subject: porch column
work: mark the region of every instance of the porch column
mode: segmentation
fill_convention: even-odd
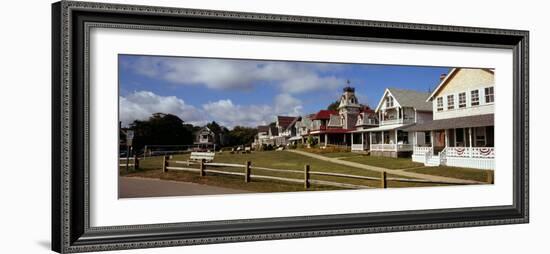
[[[325,133],[325,147],[327,147],[328,141],[328,135],[329,134]]]
[[[349,143],[347,141],[348,137],[349,136],[344,133],[344,144],[345,144]]]
[[[369,140],[371,146],[372,144],[372,132],[369,132]],[[370,150],[370,145],[369,148]]]
[[[445,147],[449,146],[449,142],[448,129],[445,129]]]
[[[354,133],[350,133],[351,137],[351,145],[355,144],[354,143],[353,139]]]
[[[472,148],[472,129],[470,126],[469,131],[469,157],[472,157],[472,151],[473,153]]]
[[[413,133],[413,144],[412,142],[413,148],[416,146],[417,138],[417,131],[416,131],[414,132]]]
[[[398,130],[396,129],[394,130],[395,136],[395,149],[396,153],[398,149],[397,147],[398,141],[398,136],[397,134]]]
[[[384,131],[382,131],[381,134],[381,144],[384,144],[385,143],[384,138]]]
[[[435,141],[434,131],[432,129],[430,132],[431,140],[431,144],[432,152],[433,152]]]

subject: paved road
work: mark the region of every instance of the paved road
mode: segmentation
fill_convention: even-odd
[[[302,151],[294,150],[287,150],[287,151],[318,159],[342,165],[374,171],[378,172],[382,172],[384,171],[391,174],[407,177],[428,180],[433,181],[454,183],[463,184],[477,184],[481,183],[477,181],[460,179],[448,177],[439,176],[417,173],[411,172],[407,172],[402,170],[394,169],[390,169],[379,167],[367,165],[359,163],[341,160],[337,158],[332,158],[312,153]]]
[[[242,190],[219,187],[205,185],[194,183],[172,181],[166,180],[131,177],[119,177],[119,198],[151,197],[176,196],[201,195],[224,194],[248,193],[248,191]]]

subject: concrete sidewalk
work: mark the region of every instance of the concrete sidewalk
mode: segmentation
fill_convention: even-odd
[[[194,183],[173,181],[168,180],[154,179],[135,177],[119,177],[119,198],[155,197],[178,196],[201,195],[228,194],[249,193],[249,191],[234,189],[212,186]]]
[[[337,158],[332,158],[324,156],[317,154],[307,152],[295,150],[286,150],[286,151],[295,153],[317,159],[351,167],[369,170],[379,172],[386,172],[389,174],[397,175],[405,177],[414,178],[433,181],[442,182],[454,183],[461,184],[479,184],[483,182],[453,178],[449,177],[437,176],[411,172],[407,172],[402,170],[394,169],[390,169],[379,167],[353,162],[341,160]]]

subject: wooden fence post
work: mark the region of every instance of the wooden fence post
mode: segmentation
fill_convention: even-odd
[[[307,163],[304,167],[304,188],[307,189],[310,187],[309,179],[310,177],[310,172],[309,174],[310,169],[310,165],[308,164]]]
[[[492,184],[494,184],[494,171],[490,171],[492,170],[488,171],[487,176],[487,183]]]
[[[169,157],[166,155],[164,156],[163,157],[162,171],[163,173],[167,172],[167,169]]]
[[[251,161],[246,161],[245,174],[245,183],[251,182],[250,181],[250,173]]]
[[[134,170],[138,170],[139,168],[139,160],[137,155],[134,155]]]
[[[205,176],[205,159],[201,159],[200,166],[200,174],[201,178],[203,176]]]
[[[381,188],[387,188],[387,175],[386,171],[382,171],[381,174]]]

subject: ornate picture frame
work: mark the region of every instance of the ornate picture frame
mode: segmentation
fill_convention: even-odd
[[[52,4],[52,242],[52,249],[57,252],[66,253],[218,243],[388,232],[525,223],[529,220],[529,31],[512,30],[342,19],[187,9],[114,4],[63,1]],[[401,211],[394,211],[251,219],[94,227],[90,226],[89,125],[89,84],[89,30],[94,27],[141,30],[213,33],[376,42],[444,46],[458,46],[508,49],[513,51],[513,190],[513,205]]]

